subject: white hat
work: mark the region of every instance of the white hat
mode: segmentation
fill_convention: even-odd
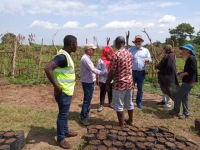
[[[88,44],[86,44],[84,48],[85,50],[92,49],[96,49],[97,47],[90,43]]]

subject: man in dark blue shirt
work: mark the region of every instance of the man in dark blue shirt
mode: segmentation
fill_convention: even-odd
[[[69,111],[72,99],[73,91],[74,93],[75,78],[74,65],[70,55],[71,52],[75,52],[77,48],[77,38],[71,35],[67,35],[64,39],[64,47],[59,51],[57,56],[51,61],[46,65],[45,70],[47,77],[54,87],[54,94],[56,101],[58,104],[59,112],[57,120],[57,141],[59,146],[65,149],[70,149],[71,147],[69,143],[65,140],[66,139],[64,138],[77,136],[77,132],[72,132],[69,130],[68,123],[68,119]],[[64,82],[62,81],[66,79],[67,80],[73,80],[73,83]],[[59,79],[60,76],[64,78]],[[73,73],[68,73],[70,71]]]

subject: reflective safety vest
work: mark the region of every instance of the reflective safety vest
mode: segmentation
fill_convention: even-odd
[[[68,96],[72,96],[74,92],[75,80],[75,73],[74,64],[72,59],[70,55],[65,51],[61,49],[58,53],[57,55],[63,54],[64,55],[65,55],[67,62],[67,67],[62,68],[58,67],[55,69],[53,71],[54,76],[59,86],[61,87],[62,91],[63,92],[67,94]]]

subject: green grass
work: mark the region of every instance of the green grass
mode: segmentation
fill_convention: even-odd
[[[200,130],[196,130],[194,126],[192,126],[194,125],[190,126],[190,130],[197,135],[200,136]]]
[[[38,144],[41,142],[49,143],[49,146],[45,146],[40,148],[40,150],[44,150],[48,149],[51,150],[58,149],[58,147],[55,140],[56,132],[56,127],[57,109],[53,108],[36,107],[22,106],[12,106],[5,104],[0,104],[0,130],[8,131],[12,130],[13,131],[24,130],[26,134],[27,133],[28,133],[26,139],[27,144]],[[68,123],[72,130],[77,131],[81,129],[81,128],[77,122],[78,122],[79,113],[77,112],[70,112],[69,122]],[[78,143],[74,140],[72,143],[74,149],[82,149],[83,145],[83,141],[80,136],[78,139]]]
[[[5,104],[1,104],[0,107],[0,116],[1,120],[0,129],[9,130],[18,130],[22,129],[25,131],[29,131],[34,124],[34,126],[43,127],[47,129],[47,130],[42,131],[42,130],[39,132],[45,132],[46,135],[47,134],[53,134],[50,132],[46,132],[47,131],[51,131],[50,129],[55,126],[55,118],[57,113],[56,110],[52,109],[48,109],[42,108],[43,109],[37,108],[32,108],[28,106],[10,106]]]
[[[25,85],[29,85],[33,84],[31,85],[45,84],[49,84],[50,83],[47,78],[42,78],[38,80],[39,79],[31,79],[17,78],[9,78],[9,82],[12,84],[20,84]]]

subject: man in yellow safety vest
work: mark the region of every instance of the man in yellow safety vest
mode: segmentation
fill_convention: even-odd
[[[69,143],[64,138],[77,136],[77,133],[69,131],[68,124],[68,116],[71,102],[74,91],[75,81],[75,73],[74,64],[72,59],[70,55],[71,52],[75,52],[77,48],[77,38],[71,35],[67,35],[64,39],[64,47],[60,50],[55,58],[47,64],[45,68],[45,72],[49,80],[52,84],[54,87],[54,95],[56,100],[58,104],[59,112],[57,120],[57,141],[59,146],[65,149],[70,149],[71,147]]]

